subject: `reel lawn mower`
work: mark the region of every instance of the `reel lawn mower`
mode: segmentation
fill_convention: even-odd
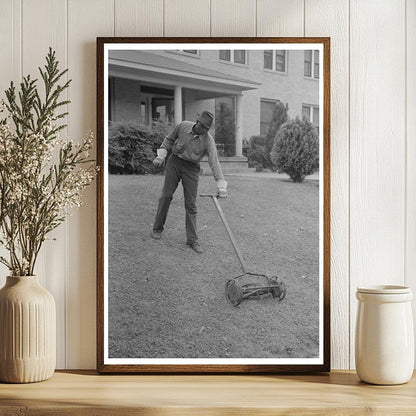
[[[276,276],[268,276],[264,274],[249,272],[241,253],[237,243],[222,209],[218,201],[218,196],[213,194],[201,194],[200,197],[210,197],[214,203],[227,232],[235,252],[240,262],[243,274],[228,280],[225,287],[225,295],[228,302],[237,307],[243,299],[254,298],[258,298],[270,295],[275,298],[280,302],[286,297],[286,287],[283,281]]]

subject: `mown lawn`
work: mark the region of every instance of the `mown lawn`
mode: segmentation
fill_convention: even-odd
[[[301,185],[277,178],[247,177],[227,177],[229,184],[229,198],[220,201],[246,262],[252,271],[279,276],[287,285],[287,296],[281,303],[271,297],[245,300],[237,307],[232,306],[225,300],[224,289],[226,281],[241,274],[240,265],[213,203],[209,198],[198,198],[198,234],[205,253],[199,256],[186,247],[184,202],[181,184],[172,202],[163,238],[158,241],[150,237],[156,207],[163,181],[163,176],[109,176],[109,355],[113,358],[300,358],[318,357],[319,348],[319,226],[319,188],[317,182],[305,180]],[[212,176],[201,176],[199,193],[215,192],[216,186]]]

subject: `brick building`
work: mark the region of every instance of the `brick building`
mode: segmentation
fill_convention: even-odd
[[[232,131],[232,137],[216,137],[219,154],[237,161],[242,158],[242,146],[243,138],[249,139],[253,135],[265,134],[272,115],[273,107],[278,100],[289,104],[289,117],[307,115],[315,125],[319,126],[319,51],[309,50],[113,50],[109,51],[109,121],[125,121],[134,120],[148,125],[158,121],[175,124],[183,120],[195,120],[202,110],[208,110],[216,115],[216,126],[212,128],[211,134],[215,137],[222,111],[222,122],[228,122],[228,131]]]

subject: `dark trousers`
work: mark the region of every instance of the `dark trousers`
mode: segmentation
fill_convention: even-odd
[[[163,231],[171,201],[180,181],[182,182],[184,194],[186,217],[186,232],[188,244],[198,241],[196,226],[196,217],[197,211],[196,202],[200,169],[199,165],[182,159],[172,154],[167,163],[165,170],[165,178],[161,196],[159,200],[158,207],[154,223],[153,230],[161,232]]]

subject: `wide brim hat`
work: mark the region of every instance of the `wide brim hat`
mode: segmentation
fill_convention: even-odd
[[[209,129],[211,128],[214,119],[214,115],[211,113],[207,111],[203,111],[199,117],[197,119],[203,126]]]

